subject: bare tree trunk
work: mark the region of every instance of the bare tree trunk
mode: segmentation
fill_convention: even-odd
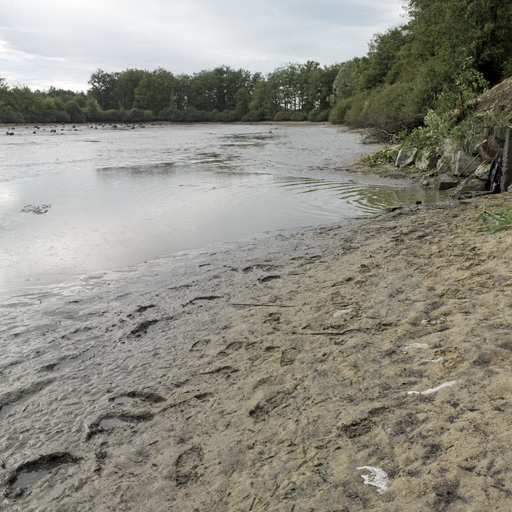
[[[501,192],[507,192],[510,185],[512,185],[512,128],[508,127],[506,134],[506,137],[503,155],[503,171],[501,183]]]

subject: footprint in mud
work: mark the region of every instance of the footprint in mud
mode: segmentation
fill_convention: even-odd
[[[200,476],[199,468],[204,458],[204,452],[201,446],[193,446],[178,457],[175,464],[176,468],[175,481],[178,486],[186,485],[192,481],[197,480]]]
[[[237,341],[229,344],[221,351],[216,355],[221,356],[225,356],[230,355],[242,349],[244,345],[242,342]]]
[[[63,360],[58,363],[54,363],[44,366],[43,370],[51,372],[67,367],[79,362],[91,359],[96,353],[98,349],[95,347],[93,347],[75,357],[68,359]]]
[[[271,392],[271,393],[257,403],[255,407],[249,411],[249,416],[258,421],[263,421],[274,410],[279,407],[288,403],[294,389],[285,389]]]
[[[365,417],[356,419],[348,423],[341,425],[337,429],[349,439],[353,439],[364,436],[373,430],[377,425],[375,418],[383,414],[387,411],[387,407],[378,407],[380,408],[371,409]]]
[[[244,268],[242,270],[243,273],[248,273],[252,272],[256,270],[260,270],[266,272],[270,272],[275,271],[280,268],[280,266],[267,264],[254,264],[256,265],[251,265]]]
[[[279,275],[268,275],[260,278],[257,280],[261,283],[265,283],[269,282],[273,280],[279,279],[282,277]]]
[[[55,381],[51,379],[46,381],[35,383],[31,386],[25,389],[11,392],[0,398],[0,420],[6,417],[9,413],[29,400],[37,393]]]
[[[131,331],[130,330],[130,335],[134,336],[139,337],[152,331],[156,329],[156,327],[162,323],[164,319],[154,319],[152,320],[147,320],[140,323]]]
[[[210,344],[211,340],[209,339],[203,339],[205,340],[200,340],[194,343],[193,344],[190,349],[191,352],[201,352]]]
[[[223,367],[216,368],[206,372],[201,373],[201,375],[223,375],[227,377],[225,378],[230,378],[232,374],[239,372],[239,370],[230,366],[221,366]]]
[[[202,392],[204,393],[199,393],[189,398],[187,398],[178,402],[172,403],[165,406],[158,411],[159,414],[164,413],[170,411],[176,411],[182,413],[191,407],[195,407],[211,400],[214,396],[214,394],[209,392]]]
[[[136,391],[131,391],[113,398],[108,399],[115,404],[126,404],[138,400],[145,402],[154,404],[163,402],[167,401],[167,399],[155,393],[150,392]]]
[[[268,314],[266,320],[265,318],[264,323],[269,324],[280,323],[281,319],[281,314],[279,313],[274,312],[269,314]]]
[[[280,366],[282,367],[291,365],[295,362],[298,352],[298,350],[294,348],[290,348],[283,350],[281,354]]]
[[[145,306],[139,305],[138,307],[135,311],[135,313],[140,314],[145,312],[149,309],[155,308],[157,306],[153,304],[149,304],[151,305],[143,305]]]
[[[137,414],[109,414],[96,421],[89,426],[85,439],[87,441],[97,434],[104,433],[117,428],[150,421],[154,418],[154,414],[149,412],[142,412]]]
[[[16,495],[12,497],[20,496],[24,490],[34,485],[47,476],[53,471],[69,467],[77,466],[82,459],[75,457],[70,454],[65,452],[44,455],[34,460],[25,463],[21,465],[12,473],[7,482],[11,492]]]

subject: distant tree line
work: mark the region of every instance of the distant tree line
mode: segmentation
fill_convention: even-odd
[[[90,76],[88,93],[76,93],[51,87],[48,91],[32,91],[27,87],[10,87],[0,78],[0,121],[4,123],[45,122],[135,122],[159,120],[177,122],[289,120],[328,120],[333,87],[340,65],[321,67],[319,63],[310,61],[304,64],[291,64],[277,69],[266,76],[240,69],[236,70],[224,66],[190,75],[175,75],[162,67],[152,71],[133,69],[110,73],[99,69]]]
[[[52,88],[47,91],[34,91],[22,86],[10,86],[0,77],[0,123],[42,122],[134,122],[160,120],[173,122],[293,120],[326,121],[376,127],[390,132],[407,131],[422,124],[429,109],[463,112],[470,100],[484,88],[512,75],[512,39],[509,34],[512,23],[512,2],[500,0],[404,0],[409,22],[377,35],[370,41],[367,55],[322,68],[318,62],[294,63],[281,67],[266,75],[223,66],[189,75],[177,75],[162,68],[151,71],[130,69],[120,72],[106,72],[99,69],[90,76],[88,92],[80,93]]]

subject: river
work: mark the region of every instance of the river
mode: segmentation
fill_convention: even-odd
[[[358,155],[376,147],[361,144],[360,134],[329,125],[200,125],[96,126],[68,126],[15,127],[15,135],[0,138],[0,299],[99,271],[129,266],[169,254],[204,247],[210,244],[249,238],[264,232],[324,224],[346,218],[375,213],[392,204],[438,201],[438,193],[357,183],[338,172]]]

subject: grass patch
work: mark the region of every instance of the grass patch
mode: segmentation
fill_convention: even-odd
[[[486,223],[486,226],[479,229],[482,231],[486,231],[490,232],[495,233],[508,230],[512,228],[512,208],[508,207],[498,211],[492,212],[483,209],[482,213],[476,218],[481,221]]]
[[[360,160],[361,163],[369,167],[375,167],[379,165],[386,164],[394,163],[396,156],[396,150],[389,147],[384,147],[383,149],[373,153],[368,153],[362,156]]]

